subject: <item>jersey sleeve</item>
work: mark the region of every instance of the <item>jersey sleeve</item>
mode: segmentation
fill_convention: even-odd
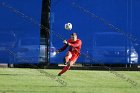
[[[64,44],[64,46],[58,50],[60,51],[58,52],[61,52],[65,50],[68,46],[68,44]],[[70,42],[70,38],[69,40],[66,41],[69,42]]]
[[[65,50],[68,46],[66,43],[62,48],[59,49],[59,52],[61,52]]]

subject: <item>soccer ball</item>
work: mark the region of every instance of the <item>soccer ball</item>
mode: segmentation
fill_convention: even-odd
[[[72,30],[72,24],[70,23],[66,23],[65,25],[65,29],[68,30]]]

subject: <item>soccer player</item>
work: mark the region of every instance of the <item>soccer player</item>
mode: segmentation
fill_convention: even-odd
[[[80,50],[82,45],[82,41],[81,40],[77,38],[77,34],[76,33],[72,33],[71,36],[71,38],[67,40],[65,40],[63,41],[64,45],[62,48],[56,51],[58,53],[64,51],[68,46],[69,48],[69,49],[66,55],[64,60],[66,65],[58,75],[59,76],[60,76],[68,70],[69,70],[71,66],[75,63],[78,58],[80,54]]]

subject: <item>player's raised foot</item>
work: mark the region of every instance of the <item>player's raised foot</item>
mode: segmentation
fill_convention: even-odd
[[[59,76],[61,76],[60,72],[58,75]]]

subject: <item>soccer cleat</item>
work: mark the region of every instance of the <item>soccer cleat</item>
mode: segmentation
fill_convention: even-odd
[[[67,64],[65,58],[63,60],[64,65],[66,65]]]
[[[59,76],[61,76],[60,72],[58,75]]]
[[[67,62],[65,62],[64,65],[67,65]]]

